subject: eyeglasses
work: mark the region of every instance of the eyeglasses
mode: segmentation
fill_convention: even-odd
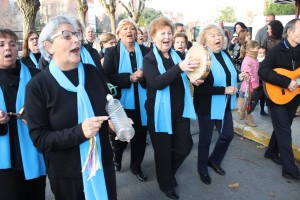
[[[66,30],[59,32],[53,35],[50,39],[52,40],[60,35],[62,35],[64,39],[69,40],[73,39],[72,38],[72,35],[76,36],[80,41],[82,38],[82,33],[80,32],[73,32]]]
[[[39,38],[37,37],[32,37],[34,38],[30,38],[29,41],[32,42],[35,40],[38,41]]]

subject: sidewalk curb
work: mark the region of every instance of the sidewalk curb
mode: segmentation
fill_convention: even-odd
[[[237,120],[233,120],[234,130],[236,133],[246,138],[254,141],[267,147],[271,136],[271,133],[266,132],[258,129],[257,128],[248,126],[244,123]],[[292,144],[292,147],[295,159],[299,161],[300,161],[300,146],[296,145],[297,144]]]

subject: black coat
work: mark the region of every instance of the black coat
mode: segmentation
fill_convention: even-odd
[[[289,70],[294,70],[300,67],[300,45],[294,48],[290,46],[286,40],[287,48],[283,42],[277,45],[270,50],[266,55],[265,59],[260,63],[260,67],[258,73],[259,77],[264,81],[272,84],[277,85],[283,88],[288,88],[291,81],[291,79],[285,76],[279,74],[272,69],[277,68],[283,68]],[[282,106],[289,107],[295,107],[299,105],[300,99],[300,95],[297,95],[293,100]],[[269,99],[267,99],[267,106],[280,106],[273,102]],[[293,69],[293,65],[292,60],[294,60],[294,69]]]
[[[16,112],[16,102],[18,89],[19,85],[20,75],[20,66],[21,66],[19,61],[17,61],[16,67],[11,69],[0,69],[0,86],[3,92],[6,108],[8,112]],[[12,168],[19,170],[23,169],[21,153],[17,125],[17,118],[12,116],[7,124],[0,124],[0,135],[4,135],[8,133],[7,129],[9,126],[11,156],[11,160]],[[29,67],[28,68],[32,77],[37,74],[40,70],[35,68]]]
[[[24,64],[28,67],[31,67],[36,68],[36,66],[29,56],[26,57],[21,59],[21,60],[23,63]],[[38,63],[41,57],[41,54],[39,53],[35,53],[37,54],[34,54],[37,59]]]

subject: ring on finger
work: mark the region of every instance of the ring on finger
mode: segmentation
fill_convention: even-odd
[[[100,125],[102,125],[103,121],[99,120],[101,121],[99,121]]]

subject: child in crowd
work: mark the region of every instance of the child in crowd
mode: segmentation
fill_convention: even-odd
[[[266,48],[264,46],[260,46],[258,49],[258,54],[257,59],[259,63],[263,61],[265,57],[266,53]]]
[[[258,75],[259,63],[257,59],[258,53],[259,44],[255,41],[251,40],[246,44],[245,48],[245,52],[240,52],[243,53],[244,59],[242,63],[241,70],[242,72],[246,72],[249,74],[249,78],[241,83],[240,92],[240,97],[238,98],[239,110],[239,116],[241,120],[246,119],[245,124],[249,125],[247,126],[255,127],[256,125],[253,120],[253,118],[249,111],[249,107],[251,100],[249,97],[251,97],[251,93],[257,88],[259,87],[259,79]]]

